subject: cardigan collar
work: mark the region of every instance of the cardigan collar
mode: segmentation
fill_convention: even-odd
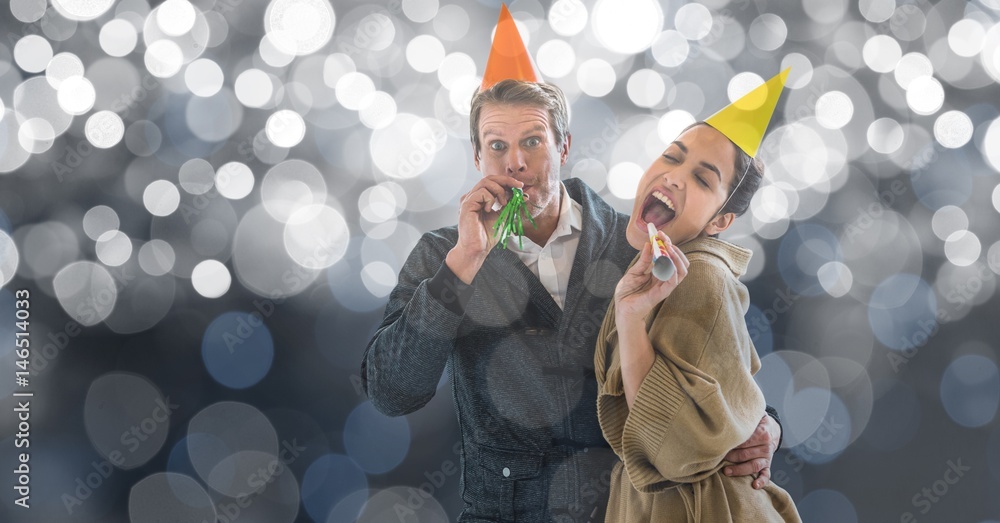
[[[686,257],[696,252],[704,253],[718,258],[724,262],[737,279],[746,273],[752,254],[751,250],[736,245],[726,241],[708,236],[693,239],[679,246]]]

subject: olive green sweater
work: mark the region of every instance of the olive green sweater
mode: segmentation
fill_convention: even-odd
[[[716,238],[702,237],[679,246],[691,262],[688,275],[667,299],[653,308],[646,323],[655,354],[654,364],[641,384],[630,412],[624,395],[613,302],[605,317],[595,350],[595,366],[598,382],[598,416],[605,437],[622,461],[616,465],[613,475],[606,521],[618,523],[649,522],[692,522],[801,521],[789,493],[772,483],[760,491],[751,488],[752,477],[726,477],[721,471],[726,453],[748,439],[766,412],[763,395],[753,378],[761,365],[745,325],[744,315],[750,302],[746,288],[737,278],[745,273],[752,252]]]

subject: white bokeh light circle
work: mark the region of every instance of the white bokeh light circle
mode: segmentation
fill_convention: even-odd
[[[944,250],[946,256],[951,263],[957,266],[963,267],[970,266],[978,260],[982,252],[982,245],[977,235],[967,230],[961,230],[953,233],[945,240]]]
[[[13,54],[14,59],[18,66],[26,72],[31,73],[38,73],[44,70],[53,57],[53,50],[50,43],[44,37],[37,35],[26,35],[18,40],[14,47]]]
[[[86,113],[93,107],[96,100],[96,92],[92,83],[86,78],[82,76],[74,76],[64,79],[60,84],[57,97],[59,105],[66,113],[73,115],[80,115]]]
[[[159,239],[155,239],[146,243],[139,249],[138,260],[139,264],[143,271],[152,276],[161,276],[167,274],[172,270],[176,260],[176,255],[172,247],[168,242]]]
[[[444,46],[439,39],[431,35],[418,35],[407,44],[406,51],[406,55],[407,63],[415,70],[422,73],[431,73],[436,71],[446,56],[446,52]]]
[[[437,71],[437,76],[443,87],[450,89],[454,83],[464,78],[475,77],[477,71],[475,61],[467,54],[460,52],[448,53],[441,63]]]
[[[586,26],[589,17],[586,5],[579,0],[558,0],[552,4],[547,17],[550,26],[556,34],[563,36],[572,36],[581,32]]]
[[[155,216],[168,216],[178,209],[180,201],[180,194],[177,188],[172,182],[165,180],[156,180],[149,184],[143,192],[143,203],[148,212]]]
[[[184,74],[185,84],[193,95],[204,97],[209,97],[214,95],[220,91],[224,82],[224,75],[222,69],[215,61],[204,58],[192,61],[187,67]]]
[[[306,131],[306,125],[301,115],[294,111],[290,110],[281,110],[272,114],[267,120],[265,127],[265,132],[268,139],[275,145],[286,148],[290,148],[299,144],[304,138]]]
[[[336,97],[339,103],[345,108],[356,111],[360,109],[362,101],[369,95],[375,92],[374,82],[368,76],[363,73],[357,72],[349,72],[340,77],[336,84]]]
[[[346,252],[350,235],[347,224],[340,212],[326,205],[314,205],[301,208],[292,215],[285,227],[284,234],[284,246],[289,256],[299,264],[308,269],[323,269],[331,266],[341,259]]]
[[[539,48],[536,54],[536,62],[541,73],[547,78],[561,78],[572,72],[576,62],[576,55],[572,46],[567,41],[555,39],[543,43]]]
[[[274,92],[274,86],[269,75],[262,70],[253,68],[244,71],[238,75],[234,84],[234,90],[238,100],[244,105],[251,108],[260,108],[267,104],[271,99]]]
[[[372,129],[380,129],[386,127],[392,123],[397,113],[397,106],[394,98],[388,93],[381,91],[377,91],[367,96],[361,103],[359,111],[359,118],[363,125]]]
[[[30,118],[22,123],[18,129],[17,138],[20,145],[24,150],[34,154],[40,154],[50,149],[56,139],[55,132],[50,122],[42,118]]]
[[[641,52],[650,47],[663,29],[663,10],[656,0],[598,0],[594,7],[591,19],[591,24],[599,42],[608,49],[614,52],[624,54],[633,54]]]
[[[713,24],[712,14],[706,6],[696,3],[688,3],[678,9],[674,19],[676,30],[689,40],[699,40],[707,36],[711,31]]]
[[[130,238],[122,232],[118,230],[109,230],[101,235],[96,241],[95,252],[99,260],[104,264],[108,266],[120,266],[126,262],[130,257],[132,252],[132,244]]]
[[[634,199],[636,190],[639,182],[644,172],[642,167],[637,164],[630,162],[622,162],[612,166],[608,172],[608,179],[607,184],[608,188],[615,197],[625,200],[630,200]]]
[[[850,97],[841,91],[830,91],[822,95],[817,99],[816,106],[816,113],[817,121],[824,127],[830,129],[840,129],[847,125],[853,117],[854,107]]]
[[[930,59],[924,54],[917,52],[911,52],[902,56],[896,64],[894,71],[894,77],[898,85],[904,89],[909,89],[911,83],[918,78],[931,76],[934,72],[934,68]]]
[[[230,272],[224,264],[216,260],[203,260],[195,266],[191,275],[191,281],[195,291],[203,297],[212,299],[221,297],[228,291],[231,285],[232,277]]]
[[[981,52],[985,43],[986,35],[986,31],[980,22],[975,20],[966,18],[958,21],[950,28],[947,39],[950,49],[957,55],[963,57],[973,57]]]
[[[663,143],[670,143],[676,139],[684,129],[696,122],[695,117],[688,112],[683,110],[672,110],[667,112],[658,119],[657,130],[658,136]]]
[[[282,51],[288,55],[302,56],[316,52],[328,42],[333,34],[336,18],[331,3],[325,0],[274,0],[268,6],[264,21],[266,31],[269,35],[278,36],[271,41]]]
[[[144,63],[147,69],[152,75],[162,78],[167,78],[173,76],[179,72],[184,62],[184,56],[182,51],[178,44],[170,40],[163,39],[155,41],[147,47],[144,57]]]
[[[614,68],[607,62],[601,59],[594,58],[581,63],[577,71],[577,81],[582,91],[589,96],[597,98],[602,97],[608,94],[613,90],[616,80],[616,74]]]
[[[859,6],[860,12],[865,19],[873,23],[881,23],[890,19],[895,11],[896,7],[896,0],[859,0]]]
[[[85,126],[85,135],[88,141],[95,147],[104,149],[112,147],[118,144],[124,136],[125,132],[124,124],[120,116],[116,112],[105,110],[96,112],[88,117]]]
[[[884,154],[890,154],[899,149],[903,142],[904,138],[904,131],[897,121],[888,117],[878,119],[868,126],[867,137],[870,147],[877,152]]]
[[[80,58],[73,53],[63,52],[52,57],[45,70],[46,78],[53,88],[58,89],[63,80],[75,76],[83,76],[85,72],[84,66]]]
[[[817,278],[825,291],[832,297],[836,298],[844,296],[850,291],[853,284],[853,276],[848,266],[838,261],[830,261],[822,265],[817,272]]]
[[[138,34],[135,26],[131,23],[123,19],[117,18],[108,22],[102,26],[99,35],[99,43],[102,50],[110,56],[115,57],[121,57],[126,56],[131,53],[135,49],[138,42]]]
[[[219,168],[214,177],[214,182],[220,194],[229,199],[236,200],[242,199],[250,194],[255,184],[255,179],[251,169],[246,164],[234,161],[225,164]]]
[[[52,0],[52,5],[58,13],[70,20],[83,21],[88,21],[99,17],[111,8],[114,4],[114,0]]]
[[[862,56],[866,65],[875,72],[886,73],[893,71],[900,60],[902,56],[902,50],[900,44],[890,36],[882,34],[878,34],[868,39],[864,45],[862,51]]]
[[[26,24],[34,23],[46,15],[47,0],[9,0],[11,14],[18,20]]]
[[[91,239],[96,241],[102,235],[109,231],[117,231],[120,225],[120,220],[116,212],[110,207],[103,205],[98,205],[88,210],[85,214],[82,223],[83,229],[86,235]]]
[[[404,15],[413,22],[420,23],[431,21],[437,13],[440,6],[438,0],[401,0],[401,8]]]
[[[730,102],[734,102],[745,95],[749,93],[758,87],[764,84],[764,79],[758,74],[750,72],[742,72],[735,75],[728,84],[727,93]]]
[[[640,69],[630,76],[626,86],[627,93],[631,101],[639,107],[653,107],[660,103],[666,93],[666,85],[661,75],[652,69]]]
[[[325,203],[327,198],[327,188],[325,180],[319,170],[311,163],[298,159],[290,159],[282,162],[272,167],[265,175],[261,185],[261,199],[266,212],[279,222],[287,223],[296,212],[305,207],[313,209]],[[304,219],[301,214],[298,219]]]
[[[19,262],[19,253],[15,242],[4,230],[0,229],[0,289],[13,279],[16,273]]]
[[[1000,171],[1000,118],[996,118],[988,127],[983,139],[983,146],[981,150],[986,160],[996,171]]]
[[[654,59],[661,65],[665,67],[676,67],[684,63],[687,59],[690,53],[690,43],[682,34],[675,30],[667,30],[662,32],[654,42],[651,49]]]
[[[934,114],[943,106],[945,95],[943,87],[937,79],[929,76],[923,76],[914,79],[909,85],[906,92],[907,105],[916,113],[922,115],[927,115]]]
[[[118,298],[116,282],[107,269],[100,265],[90,261],[79,261],[68,264],[56,274],[52,282],[58,301],[68,315],[84,326],[93,326],[109,317]]]
[[[940,240],[945,240],[956,232],[965,231],[969,226],[969,220],[968,216],[962,208],[952,205],[946,205],[935,211],[931,219],[931,225],[932,231]]]
[[[187,0],[167,0],[159,5],[155,11],[156,15],[156,24],[163,33],[169,36],[180,36],[190,31],[194,26],[196,19],[195,7]]]
[[[784,44],[788,34],[788,30],[784,20],[776,14],[770,13],[764,13],[757,17],[751,24],[748,32],[751,42],[758,48],[765,51],[773,51],[779,48]]]
[[[974,130],[972,121],[964,112],[953,110],[941,114],[935,121],[933,129],[935,138],[943,147],[950,148],[959,148],[963,146],[971,140]]]

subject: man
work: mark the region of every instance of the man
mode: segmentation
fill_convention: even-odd
[[[361,374],[374,407],[388,415],[403,415],[421,408],[433,397],[445,367],[449,367],[462,440],[462,494],[466,507],[458,520],[465,522],[603,521],[611,471],[617,459],[603,438],[596,414],[597,387],[593,365],[596,337],[616,284],[636,253],[625,237],[629,217],[617,212],[578,179],[560,181],[558,172],[569,156],[568,105],[562,92],[554,86],[530,81],[504,80],[483,86],[473,99],[470,126],[475,165],[484,176],[461,200],[458,225],[425,233],[405,263],[385,310],[384,319],[366,349]],[[762,487],[781,430],[774,419],[764,415],[756,436],[726,457],[737,464],[735,475],[759,474]],[[496,203],[505,204],[513,187],[523,188],[536,228],[525,222],[524,250],[513,237],[503,249],[494,249],[493,227],[498,215]],[[502,39],[504,8],[493,44]]]

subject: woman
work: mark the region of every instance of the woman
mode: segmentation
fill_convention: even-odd
[[[752,487],[753,478],[724,476],[725,454],[750,437],[765,410],[764,399],[752,376],[761,367],[743,319],[749,303],[746,287],[737,279],[745,272],[752,252],[717,238],[747,207],[762,178],[762,165],[714,127],[702,122],[687,128],[648,169],[640,181],[627,235],[630,244],[641,252],[620,281],[598,337],[595,359],[599,389],[598,414],[604,435],[622,461],[614,468],[606,522],[696,522],[801,521],[789,494],[772,483],[759,490]],[[677,270],[667,282],[654,279],[650,273],[653,256],[646,225],[653,224]]]

